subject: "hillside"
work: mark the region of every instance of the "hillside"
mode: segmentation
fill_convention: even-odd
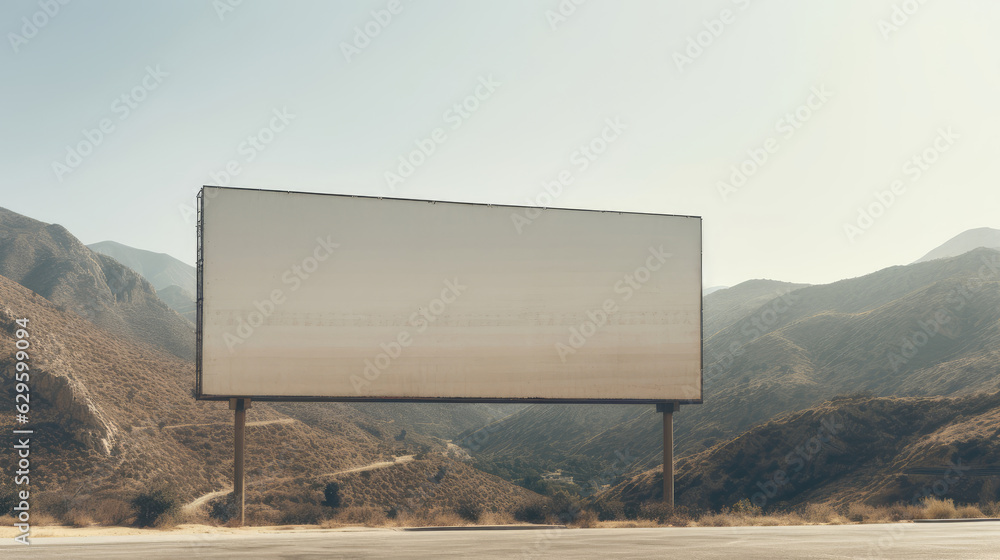
[[[678,456],[690,455],[733,437],[754,425],[786,412],[807,408],[839,394],[867,391],[877,395],[912,396],[960,395],[997,389],[1000,384],[997,365],[1000,355],[1000,272],[1000,251],[980,249],[958,257],[893,268],[827,285],[803,287],[756,306],[736,301],[752,310],[705,340],[705,404],[683,406],[675,416],[675,445]],[[616,406],[532,405],[478,435],[482,441],[472,455],[491,472],[507,472],[513,481],[528,473],[564,468],[584,480],[600,478],[611,469],[624,475],[660,463],[662,450],[660,419],[651,406],[622,405]],[[722,290],[705,298],[706,323],[720,320],[713,297],[730,290]],[[613,462],[627,452],[631,460],[623,467]],[[760,291],[743,289],[751,302]]]
[[[999,380],[996,367],[1000,349],[1000,251],[979,249],[957,257],[891,268],[862,277],[826,285],[804,287],[759,308],[742,321],[724,329],[705,341],[705,404],[691,408],[682,418],[678,415],[678,449],[689,453],[713,442],[704,439],[727,436],[779,414],[810,406],[836,395],[862,390],[885,396],[954,395],[996,390]]]
[[[232,461],[232,414],[224,403],[195,401],[192,396],[194,366],[155,347],[110,333],[6,278],[0,276],[0,384],[13,388],[16,319],[29,319],[31,408],[29,428],[35,431],[32,450],[32,491],[42,505],[57,503],[88,512],[102,499],[125,499],[142,489],[166,485],[184,501],[231,485]],[[443,444],[415,435],[397,440],[395,426],[384,420],[370,417],[349,406],[310,403],[284,404],[301,418],[290,417],[267,403],[254,403],[247,414],[247,477],[258,510],[273,517],[283,500],[311,492],[329,478],[325,475],[407,454],[424,453],[424,457],[406,469],[389,469],[380,476],[401,485],[418,471],[441,468],[463,475],[441,499],[456,501],[466,496],[470,488],[480,488],[507,504],[531,494],[452,460]],[[352,481],[348,496],[372,495],[383,501],[396,495]],[[13,391],[0,392],[0,408],[14,410]],[[0,457],[0,469],[11,473],[15,456],[7,453]],[[0,430],[15,429],[13,414],[0,415]],[[0,495],[9,492],[9,480],[0,483]]]
[[[194,359],[194,333],[191,324],[172,310],[158,298],[152,285],[137,273],[109,257],[91,251],[60,225],[43,223],[0,208],[0,274],[26,287],[65,309],[69,310],[114,334],[156,344],[179,358]]]
[[[762,279],[756,279],[741,283],[736,286],[715,291],[703,297],[704,317],[703,333],[706,339],[728,326],[745,317],[749,312],[783,294],[808,285]]]
[[[135,248],[112,241],[105,241],[87,245],[91,250],[111,257],[140,274],[149,281],[158,292],[171,286],[177,286],[189,294],[194,294],[196,290],[196,269],[192,266],[185,263],[169,255]]]
[[[733,439],[678,461],[675,484],[676,504],[697,510],[730,507],[743,498],[767,508],[826,502],[839,506],[856,500],[875,505],[914,501],[927,493],[965,503],[987,502],[1000,499],[1000,487],[993,477],[980,474],[994,472],[1000,458],[1000,394],[994,393],[955,398],[933,397],[882,398],[857,396],[838,398],[807,410],[787,414],[755,427]],[[598,496],[597,501],[639,502],[659,499],[663,489],[660,467],[633,476]]]
[[[173,285],[157,290],[157,294],[164,303],[193,324],[196,322],[197,311],[195,303],[195,296],[182,288]]]
[[[15,318],[29,318],[31,374],[31,425],[40,436],[32,482],[49,492],[74,491],[82,483],[95,491],[138,488],[163,479],[185,496],[205,491],[231,477],[232,416],[224,403],[196,402],[192,397],[193,365],[148,345],[120,338],[59,307],[7,279],[0,276],[0,327],[4,349],[0,354],[0,376],[6,387],[13,387]],[[250,429],[249,467],[275,473],[302,468],[314,462],[331,469],[361,464],[383,455],[383,442],[345,420],[336,433],[313,429],[306,425],[266,424]],[[319,454],[293,466],[280,463],[291,450],[319,447],[340,449],[336,454]],[[247,421],[264,422],[286,418],[265,404],[254,404]],[[5,390],[0,397],[0,406],[13,411],[13,392]],[[6,430],[13,428],[13,415],[0,416],[0,425]],[[6,469],[13,456],[0,458]]]
[[[954,237],[931,251],[915,262],[919,263],[937,259],[958,256],[981,247],[1000,249],[1000,230],[986,227],[968,230]]]

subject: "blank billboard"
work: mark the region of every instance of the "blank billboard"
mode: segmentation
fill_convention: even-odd
[[[490,205],[205,187],[200,196],[199,235],[198,398],[251,397],[262,400],[383,400],[617,402],[701,402],[701,219],[697,217]]]

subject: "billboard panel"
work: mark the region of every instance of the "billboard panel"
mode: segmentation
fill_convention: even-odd
[[[379,400],[621,402],[701,402],[701,219],[697,217],[507,206],[205,187],[200,197],[199,234],[198,398],[252,397],[261,400]]]

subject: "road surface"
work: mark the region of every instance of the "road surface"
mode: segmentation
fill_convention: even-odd
[[[716,528],[560,529],[523,531],[460,531],[416,532],[397,530],[317,531],[201,535],[160,533],[148,535],[111,537],[38,538],[31,546],[17,545],[9,538],[0,543],[0,558],[99,560],[134,558],[148,560],[179,558],[189,559],[360,558],[384,559],[498,558],[680,558],[697,560],[720,559],[730,560],[841,559],[875,558],[917,560],[994,560],[1000,558],[1000,522],[970,523]]]

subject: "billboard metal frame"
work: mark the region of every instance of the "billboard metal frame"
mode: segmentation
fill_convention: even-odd
[[[701,399],[572,399],[550,398],[505,398],[449,397],[445,398],[427,397],[358,397],[342,396],[334,397],[267,395],[207,395],[202,392],[203,325],[204,321],[203,311],[204,301],[203,289],[205,256],[204,239],[204,218],[205,188],[213,188],[249,191],[377,200],[389,200],[507,208],[515,210],[557,210],[628,215],[639,215],[690,218],[699,220],[699,278],[702,278],[703,256],[703,227],[700,216],[554,207],[537,207],[514,205],[477,203],[421,199],[323,193],[312,193],[300,191],[267,189],[257,189],[241,187],[221,187],[206,185],[197,194],[197,249],[196,340],[196,376],[195,399],[209,401],[228,401],[232,399],[251,398],[255,401],[270,402],[354,402],[497,403],[576,404],[659,404],[663,403],[688,404],[702,404],[704,399],[704,310],[703,299],[699,293],[700,365],[699,370]],[[703,280],[699,289],[703,290]]]

